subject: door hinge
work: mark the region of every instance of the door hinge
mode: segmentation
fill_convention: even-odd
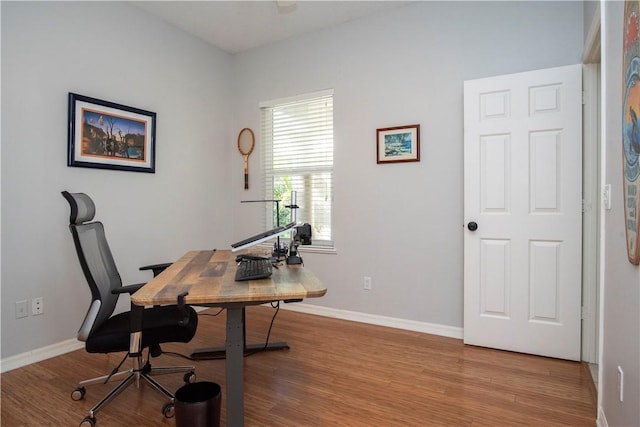
[[[587,96],[585,91],[583,91],[581,92],[582,96],[582,105],[586,105]]]
[[[581,320],[584,320],[588,318],[588,311],[585,306],[581,306]]]

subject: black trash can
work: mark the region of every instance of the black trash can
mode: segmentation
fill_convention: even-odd
[[[176,427],[220,427],[221,393],[221,386],[212,382],[194,382],[196,383],[187,384],[178,389],[175,395],[175,413]]]

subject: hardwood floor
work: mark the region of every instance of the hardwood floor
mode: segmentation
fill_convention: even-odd
[[[271,332],[270,341],[288,341],[290,350],[256,354],[245,358],[245,426],[492,426],[596,426],[596,408],[589,371],[579,363],[468,346],[464,346],[460,340],[281,310]],[[78,351],[1,374],[1,425],[5,427],[24,426],[77,426],[91,406],[115,384],[89,386],[84,401],[71,401],[70,394],[79,380],[102,375],[118,364],[123,354],[97,355]],[[96,415],[97,426],[173,426],[176,420],[164,418],[160,410],[166,401],[154,390],[144,384],[140,390],[132,387]],[[197,336],[187,345],[165,345],[164,350],[188,354],[194,348],[224,344],[225,312],[216,317],[201,315]],[[274,309],[267,307],[247,308],[248,343],[264,342]],[[224,360],[194,361],[198,381],[214,381],[223,386],[221,424],[225,427]],[[186,360],[170,354],[151,361],[156,366],[192,364]],[[182,375],[157,376],[160,382],[174,390],[182,385]]]

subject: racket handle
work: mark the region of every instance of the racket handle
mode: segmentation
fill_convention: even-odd
[[[244,176],[244,189],[249,189],[248,177],[248,173],[245,173]]]

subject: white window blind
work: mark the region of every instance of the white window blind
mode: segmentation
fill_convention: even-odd
[[[312,226],[312,245],[317,246],[333,246],[332,222],[333,182],[333,91],[326,91],[290,99],[272,101],[261,104],[261,140],[265,189],[264,193],[265,199],[282,200],[279,204],[280,212],[279,219],[281,225],[291,221],[291,211],[284,206],[290,205],[291,191],[296,191],[297,199],[297,222],[308,223]],[[266,229],[275,226],[277,221],[276,204],[266,208],[265,215]]]

